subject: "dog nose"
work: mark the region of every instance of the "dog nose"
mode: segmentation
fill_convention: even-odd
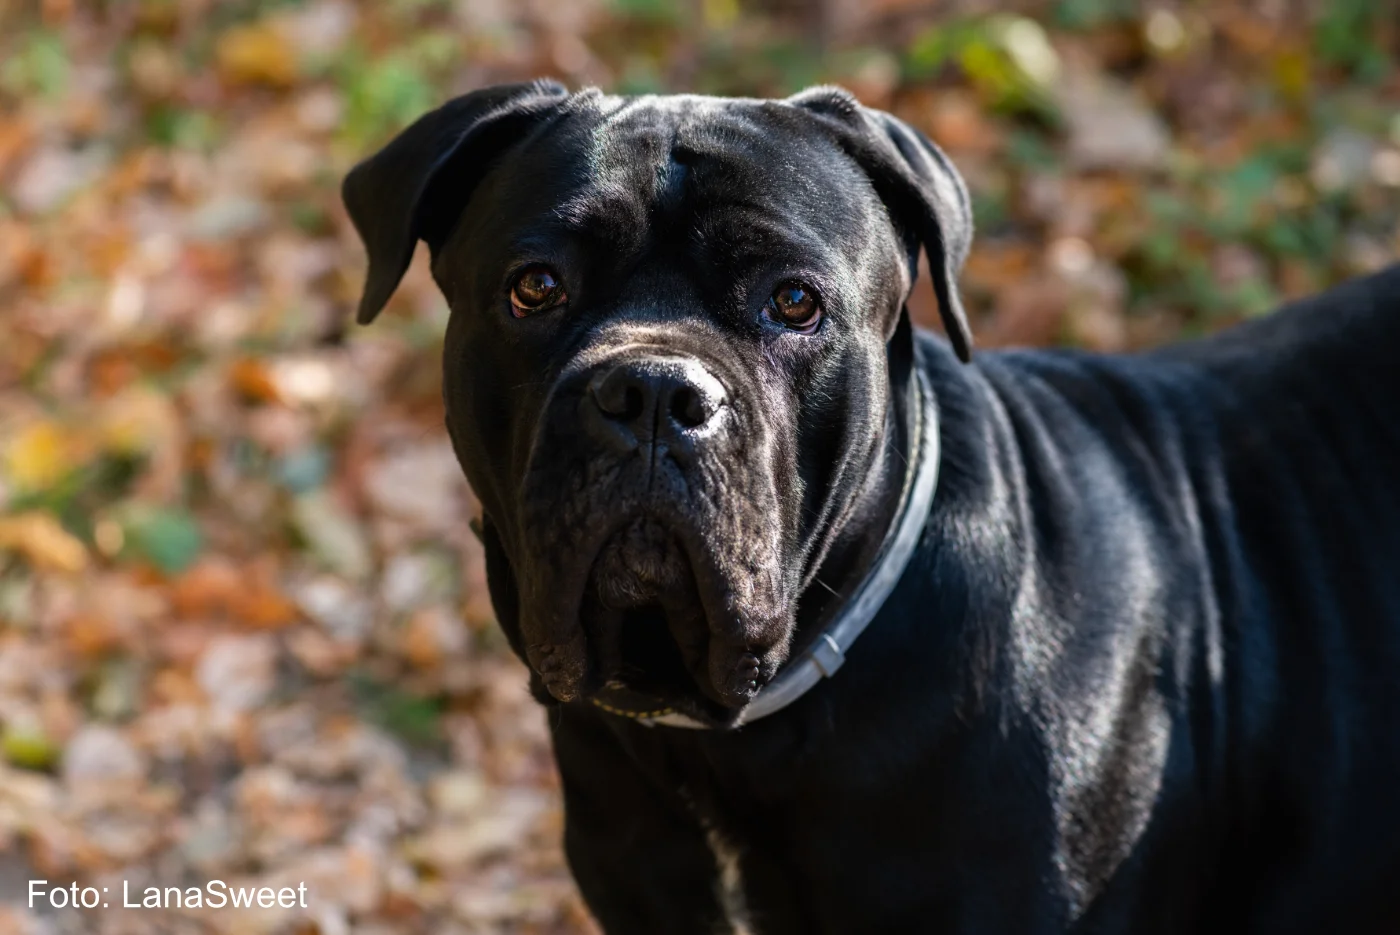
[[[589,382],[589,392],[596,406],[609,423],[626,428],[637,441],[649,439],[654,431],[659,434],[685,435],[703,428],[713,421],[725,401],[725,392],[722,384],[697,361],[683,358],[655,357],[617,363],[600,370]]]

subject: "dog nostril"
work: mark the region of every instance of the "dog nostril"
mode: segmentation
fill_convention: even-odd
[[[640,389],[635,386],[628,386],[625,390],[622,412],[612,413],[619,418],[628,421],[634,421],[641,416],[645,403],[643,394]]]
[[[590,389],[599,410],[610,418],[626,422],[634,421],[641,416],[646,405],[645,392],[634,378],[619,368],[594,378],[590,385]]]
[[[708,421],[711,414],[710,409],[702,395],[691,387],[682,386],[677,388],[670,401],[670,415],[680,425],[687,428],[698,428]]]

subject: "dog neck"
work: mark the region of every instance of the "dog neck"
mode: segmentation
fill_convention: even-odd
[[[808,650],[872,571],[895,521],[907,481],[911,442],[921,402],[914,371],[914,337],[906,313],[890,340],[888,354],[889,378],[884,430],[872,463],[864,469],[865,482],[841,513],[839,524],[822,556],[814,563],[817,567],[800,599],[797,625],[792,648],[793,658]]]

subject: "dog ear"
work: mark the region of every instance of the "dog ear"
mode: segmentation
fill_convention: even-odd
[[[862,106],[850,93],[838,87],[825,86],[809,89],[788,99],[789,103],[814,115],[864,170],[909,244],[911,269],[916,276],[919,245],[928,253],[932,282],[947,335],[958,357],[965,362],[971,358],[972,336],[957,288],[957,276],[966,258],[973,233],[972,211],[965,183],[946,155],[922,133],[888,113]]]
[[[420,118],[374,155],[353,168],[342,184],[342,199],[368,254],[368,274],[356,318],[362,325],[371,322],[388,301],[409,265],[417,239],[423,239],[435,252],[447,238],[475,187],[498,156],[548,114],[554,113],[569,92],[553,80],[489,87],[457,98]]]

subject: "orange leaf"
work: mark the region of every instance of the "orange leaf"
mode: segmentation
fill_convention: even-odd
[[[67,644],[71,651],[81,656],[100,656],[110,652],[120,646],[122,642],[121,633],[111,620],[98,614],[88,613],[79,613],[69,619],[65,625],[65,636]]]
[[[238,570],[231,562],[218,558],[209,558],[196,563],[172,582],[170,592],[173,613],[180,619],[220,618],[228,615],[244,584]]]
[[[292,48],[280,33],[265,24],[255,24],[227,30],[218,40],[216,56],[220,77],[232,84],[261,84],[277,87],[289,87],[295,82],[297,75],[297,63]]]
[[[299,615],[296,606],[269,582],[259,582],[256,586],[244,592],[235,606],[235,616],[248,626],[260,629],[272,629],[284,627],[298,621]]]
[[[171,587],[171,601],[176,616],[182,619],[227,619],[255,629],[277,629],[294,623],[300,618],[296,605],[282,593],[276,583],[275,568],[269,564],[257,563],[252,567],[240,569],[227,560],[212,558],[199,562],[174,581]]]
[[[271,403],[280,401],[280,395],[270,370],[259,360],[252,358],[243,358],[234,362],[229,369],[229,378],[234,388],[245,400],[253,402]]]

